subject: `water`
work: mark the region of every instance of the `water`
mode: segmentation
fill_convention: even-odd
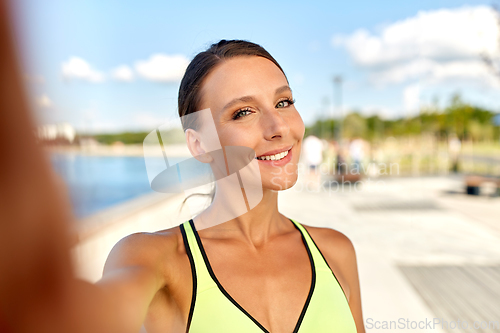
[[[150,186],[146,169],[144,157],[118,156],[92,156],[76,154],[51,153],[52,164],[56,171],[63,179],[67,185],[74,213],[77,218],[83,218],[115,205],[139,196],[153,192]],[[158,164],[164,164],[162,157],[154,158],[149,158],[157,160]],[[177,163],[174,159],[170,163]]]

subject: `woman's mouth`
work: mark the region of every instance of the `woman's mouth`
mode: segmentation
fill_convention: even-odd
[[[261,163],[277,166],[279,166],[283,165],[287,163],[291,160],[292,154],[292,147],[288,150],[277,154],[272,155],[256,157],[257,160]]]

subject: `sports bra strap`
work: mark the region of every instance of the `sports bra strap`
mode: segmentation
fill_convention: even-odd
[[[295,225],[297,227],[304,237],[310,250],[317,271],[318,270],[324,270],[331,271],[326,261],[326,260],[322,254],[314,241],[306,229],[299,223],[290,218],[289,218]]]
[[[198,235],[194,231],[195,227],[192,219],[187,221],[181,225],[181,233],[184,229],[185,237],[183,233],[185,244],[187,254],[188,252],[188,257],[191,253],[193,263],[192,261],[191,266],[194,262],[196,272],[197,288],[197,294],[203,291],[217,286],[210,276],[207,266],[205,264],[203,256],[198,242],[201,242]],[[186,247],[186,240],[188,245]]]

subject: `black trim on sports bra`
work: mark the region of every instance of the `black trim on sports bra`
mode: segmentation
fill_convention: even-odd
[[[192,295],[190,308],[186,328],[186,333],[190,332],[189,331],[193,315],[197,292],[197,277],[195,265],[193,256],[190,248],[185,230],[183,225],[181,223],[180,228],[183,239],[184,244],[188,258],[190,263],[192,276]]]
[[[206,266],[213,280],[217,285],[219,289],[225,296],[229,300],[241,311],[248,317],[265,333],[269,333],[269,331],[261,324],[249,313],[226,291],[222,285],[218,280],[213,271],[194,223],[192,219],[190,219],[189,222],[194,232],[196,239],[204,260]],[[299,230],[303,242],[306,248],[311,266],[312,276],[310,290],[304,305],[293,332],[296,333],[299,329],[304,317],[313,294],[315,288],[316,280],[316,273],[313,258],[304,236],[300,229],[291,221],[295,228]]]
[[[289,219],[297,230],[299,230],[303,242],[306,248],[309,258],[311,265],[312,272],[312,276],[311,287],[307,298],[303,309],[299,317],[298,321],[294,330],[293,329],[293,333],[297,333],[299,329],[307,310],[309,304],[313,294],[315,288],[316,278],[316,274],[314,262],[313,258],[306,240],[302,232],[297,226],[291,219]]]
[[[321,251],[310,234],[304,226],[304,228],[305,230],[316,247],[318,251],[321,255],[324,261],[332,273],[335,278],[345,297],[348,304],[349,304],[349,302],[346,295],[344,290],[341,285],[332,269],[328,263],[326,259]]]

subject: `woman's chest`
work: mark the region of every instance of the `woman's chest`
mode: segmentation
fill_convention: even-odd
[[[211,272],[211,277],[218,286],[218,290],[213,290],[205,296],[201,290],[196,297],[216,297],[225,300],[229,299],[237,308],[241,308],[248,316],[273,332],[292,332],[300,316],[312,287],[313,277],[313,263],[302,242],[295,244],[298,246],[282,245],[277,243],[272,247],[257,249],[240,248],[228,246],[211,246],[210,242],[205,243],[206,254],[205,263]]]

